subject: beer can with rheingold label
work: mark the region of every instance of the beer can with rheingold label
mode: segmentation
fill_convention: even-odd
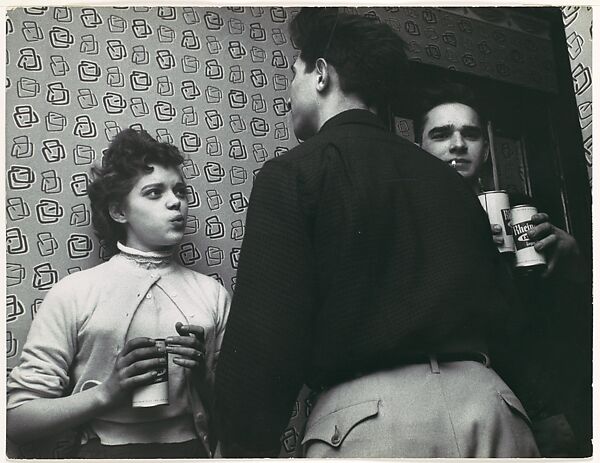
[[[158,373],[153,382],[153,383],[142,386],[134,390],[132,400],[132,407],[136,408],[147,407],[151,407],[169,404],[168,371],[168,355],[166,351],[166,344],[165,339],[155,339],[155,345],[158,347],[162,347],[163,357],[167,361],[159,368]]]
[[[504,253],[510,252],[515,253],[515,245],[513,240],[511,224],[511,211],[508,194],[502,190],[482,192],[478,196],[479,200],[483,208],[486,212],[489,218],[490,224],[499,224],[502,228],[503,244],[498,246],[499,252]]]
[[[516,249],[516,268],[523,268],[532,269],[535,267],[545,266],[546,262],[545,257],[540,253],[535,250],[534,246],[535,242],[529,238],[528,233],[535,226],[531,220],[532,216],[537,213],[537,209],[530,205],[519,205],[511,208],[512,220],[512,226],[514,241]]]

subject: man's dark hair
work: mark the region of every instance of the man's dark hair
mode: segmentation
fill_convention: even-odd
[[[334,66],[340,78],[341,89],[346,93],[355,94],[368,105],[376,108],[381,115],[389,105],[393,109],[399,106],[407,81],[407,60],[404,41],[389,25],[369,17],[344,13],[336,8],[311,7],[302,9],[292,20],[290,26],[291,39],[300,52],[300,57],[306,65],[307,72],[314,70],[316,60],[321,57]]]
[[[484,109],[482,100],[471,88],[459,83],[443,83],[439,85],[422,90],[420,100],[417,104],[418,110],[414,121],[415,127],[415,139],[418,143],[422,143],[422,138],[426,115],[432,109],[440,105],[450,103],[459,103],[470,107],[477,113],[482,130],[483,136],[487,139],[487,132],[486,127],[488,118]]]
[[[157,141],[144,130],[135,130],[130,128],[122,131],[114,137],[102,158],[102,167],[96,166],[92,168],[93,181],[88,188],[88,195],[90,199],[92,214],[92,222],[98,238],[103,241],[109,255],[116,252],[116,241],[125,242],[126,232],[124,225],[114,221],[110,216],[109,207],[113,204],[121,205],[141,175],[149,173],[153,170],[150,164],[156,164],[166,168],[171,167],[177,168],[183,161],[183,157],[175,146]]]

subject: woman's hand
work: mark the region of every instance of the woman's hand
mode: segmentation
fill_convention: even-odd
[[[110,408],[129,400],[133,389],[151,383],[157,375],[159,370],[166,365],[166,357],[152,338],[138,337],[128,341],[118,355],[112,372],[108,379],[98,386],[102,403]]]
[[[111,373],[103,383],[76,393],[62,397],[50,398],[39,398],[27,401],[17,407],[7,411],[7,436],[19,444],[57,434],[65,430],[75,428],[88,422],[121,405],[125,405],[131,398],[131,391],[135,388],[152,382],[156,375],[156,370],[162,366],[160,356],[165,357],[157,348],[154,340],[147,338],[136,338],[127,342],[118,355]]]
[[[204,330],[201,326],[193,325],[185,325],[177,321],[175,327],[180,336],[173,336],[166,338],[167,348],[168,353],[174,355],[173,362],[178,365],[191,370],[195,379],[200,380],[204,379],[205,369],[205,355],[206,353],[204,339]]]

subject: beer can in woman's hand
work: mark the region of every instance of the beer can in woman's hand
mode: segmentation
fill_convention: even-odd
[[[153,383],[142,386],[134,390],[132,400],[132,407],[136,408],[145,407],[152,407],[160,405],[169,405],[168,372],[168,355],[166,351],[166,344],[165,339],[155,339],[155,345],[158,347],[162,347],[163,357],[167,361],[159,368],[158,373],[153,382]]]
[[[508,194],[502,190],[489,191],[478,194],[479,201],[488,215],[490,224],[497,224],[501,226],[502,230],[503,244],[498,246],[499,252],[504,253],[508,252],[515,253],[515,245],[513,241],[511,223],[511,212]]]
[[[545,257],[540,253],[535,250],[534,246],[535,242],[529,238],[528,233],[535,226],[531,220],[532,216],[537,213],[537,209],[530,205],[518,205],[511,208],[512,222],[512,226],[514,241],[516,249],[516,267],[531,270],[537,267],[542,267],[546,265]]]

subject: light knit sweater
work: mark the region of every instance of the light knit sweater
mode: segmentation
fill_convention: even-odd
[[[87,270],[71,274],[60,281],[50,290],[33,322],[23,349],[19,366],[13,369],[7,381],[8,409],[15,408],[27,401],[39,398],[55,398],[78,393],[107,379],[111,372],[118,354],[134,330],[138,336],[146,323],[145,318],[133,316],[138,312],[151,313],[145,305],[158,295],[164,307],[166,301],[173,302],[169,310],[180,312],[183,323],[203,326],[205,333],[207,389],[211,392],[209,399],[202,403],[196,390],[189,379],[183,381],[187,396],[183,399],[176,397],[174,407],[156,407],[160,412],[127,408],[113,411],[90,423],[87,434],[113,439],[115,435],[111,425],[121,433],[134,439],[128,443],[139,442],[140,431],[161,423],[182,429],[182,419],[193,414],[193,426],[210,454],[209,417],[211,413],[215,370],[231,299],[226,290],[213,279],[179,265],[168,256],[146,254],[121,246],[122,253],[116,255],[107,262]],[[163,333],[154,331],[148,337],[177,336],[174,326],[165,326]],[[173,441],[173,437],[158,433],[158,442]],[[183,369],[185,377],[190,373],[187,369]]]

